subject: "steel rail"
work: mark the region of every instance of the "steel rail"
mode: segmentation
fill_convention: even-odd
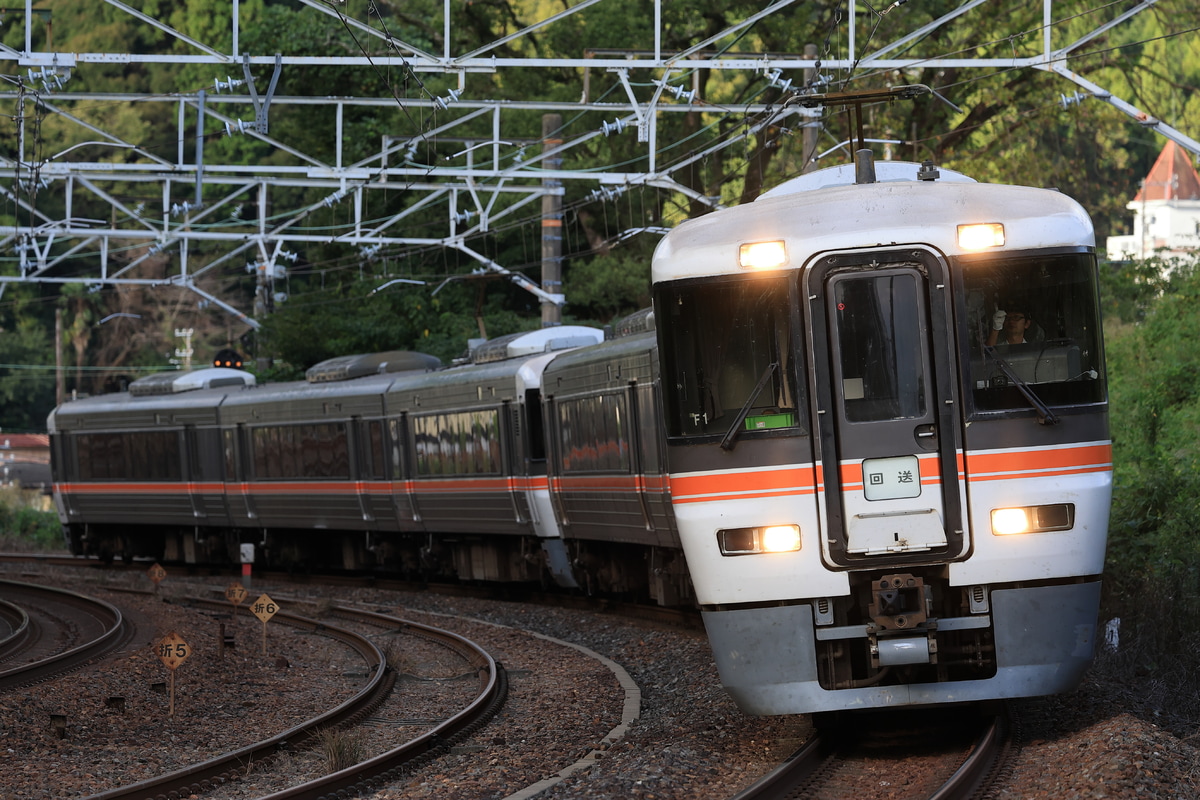
[[[0,600],[0,617],[8,623],[10,630],[9,634],[0,641],[0,663],[10,659],[23,648],[24,643],[28,641],[32,633],[29,616],[23,608],[7,601]]]
[[[234,773],[244,770],[247,765],[264,760],[300,742],[315,736],[322,730],[354,723],[366,717],[390,693],[396,676],[387,669],[382,652],[367,638],[305,617],[280,611],[271,621],[327,636],[342,642],[361,655],[372,677],[359,692],[334,708],[276,735],[208,760],[154,778],[91,795],[87,800],[155,800],[201,793],[228,782]],[[189,605],[227,611],[229,602],[198,598],[185,598],[179,602]]]
[[[810,788],[821,781],[821,774],[835,771],[840,745],[836,736],[823,736],[819,734],[809,740],[780,766],[730,800],[800,800],[811,795]],[[970,800],[978,795],[998,765],[1007,741],[1008,710],[991,717],[975,740],[966,758],[949,779],[928,796],[928,800]]]
[[[459,653],[478,669],[481,691],[468,706],[430,730],[398,747],[353,766],[312,781],[266,796],[260,800],[338,800],[342,798],[359,796],[384,784],[396,781],[416,767],[449,750],[452,744],[466,738],[484,725],[500,708],[507,696],[507,676],[502,667],[483,649],[469,640],[451,632],[378,613],[335,605],[330,611],[335,615],[393,628],[437,642]]]
[[[1006,707],[1005,712],[996,714],[978,737],[969,756],[949,780],[936,792],[930,796],[930,800],[969,800],[977,795],[999,764],[1008,739],[1009,713]]]
[[[369,638],[313,619],[280,611],[271,620],[338,639],[363,656],[372,678],[358,694],[331,710],[279,734],[212,759],[152,779],[92,795],[86,800],[157,800],[201,794],[228,782],[235,773],[243,771],[248,764],[262,761],[317,736],[323,730],[357,724],[370,715],[391,692],[397,676],[387,665],[385,656]],[[287,790],[271,798],[295,798],[344,797],[345,788],[392,775],[405,764],[396,760],[396,752],[405,750],[409,761],[444,746],[447,741],[477,722],[482,715],[494,713],[497,695],[502,699],[507,687],[502,672],[492,658],[467,640],[449,632],[374,613],[339,609],[339,615],[388,619],[387,627],[439,641],[455,650],[469,654],[468,663],[484,665],[479,669],[484,690],[467,709],[399,749],[348,769]],[[189,597],[183,603],[227,612],[229,601]]]
[[[129,627],[119,609],[109,603],[70,591],[21,582],[0,580],[0,585],[10,597],[14,594],[46,599],[84,611],[97,620],[103,629],[99,635],[84,643],[31,663],[17,666],[0,672],[0,690],[46,680],[76,668],[109,652],[123,641]],[[24,635],[32,636],[27,623]]]

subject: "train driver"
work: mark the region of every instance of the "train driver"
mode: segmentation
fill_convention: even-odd
[[[987,346],[1024,344],[1027,340],[1025,335],[1032,324],[1032,318],[1026,309],[1022,306],[1013,307],[1010,303],[1010,310],[997,310],[993,316],[992,327],[987,339]]]

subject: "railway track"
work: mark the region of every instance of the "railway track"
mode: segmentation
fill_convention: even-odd
[[[849,797],[869,800],[875,796],[908,800],[971,800],[980,797],[1000,768],[1009,743],[1010,711],[992,714],[929,712],[933,719],[915,720],[913,714],[872,714],[848,719],[835,728],[818,734],[778,768],[732,800],[843,800]]]
[[[408,770],[446,750],[452,743],[483,725],[502,704],[507,691],[507,680],[502,668],[483,650],[457,634],[376,613],[334,606],[330,614],[344,620],[390,629],[438,643],[458,654],[477,670],[479,690],[473,700],[463,709],[425,733],[392,750],[342,770],[270,795],[273,800],[310,800],[354,796],[379,783],[395,780]],[[238,771],[314,740],[322,731],[355,725],[367,719],[392,690],[397,676],[387,663],[386,655],[367,637],[314,619],[280,611],[271,621],[334,638],[358,652],[364,660],[370,679],[360,692],[337,707],[277,735],[223,755],[153,779],[92,795],[88,800],[156,800],[200,795],[230,781]],[[191,597],[186,601],[196,606],[224,611],[228,604],[224,601]]]
[[[833,730],[789,760],[789,767],[738,798],[746,800],[777,797],[855,799],[860,800],[926,798],[954,800],[970,797],[970,775],[987,770],[989,743],[976,735],[981,744],[959,742],[924,744],[929,738],[928,729],[883,729],[883,725],[871,725],[879,731],[857,743]],[[349,797],[383,784],[395,784],[443,751],[453,749],[454,741],[435,734],[416,740],[406,747],[354,766],[343,775],[326,776],[312,785],[296,786],[263,798],[332,798],[343,792]],[[323,593],[310,594],[311,613],[301,605],[307,601],[279,595],[277,587],[271,595],[312,618],[319,614],[321,622],[309,618],[307,630],[328,629],[342,622],[410,635],[420,630],[402,618],[363,609],[381,607],[374,599],[351,607],[328,603]],[[908,769],[901,762],[918,759],[929,762],[928,771],[940,773],[942,779],[904,780],[909,785],[879,788],[889,776]],[[205,608],[227,613],[229,606],[214,587],[212,599],[188,601]],[[176,790],[180,797],[204,793],[203,783],[188,775],[192,780]],[[96,798],[132,796],[169,797],[161,791],[144,795],[100,794]],[[850,788],[873,779],[877,787],[874,792]],[[370,729],[379,711],[365,715],[364,724]],[[796,771],[808,777],[797,787],[795,780]],[[386,634],[371,633],[373,639],[386,639]],[[245,781],[244,762],[233,765],[242,770]],[[930,753],[931,748],[946,752]],[[950,774],[960,772],[950,781]]]
[[[486,585],[466,583],[432,583],[373,573],[333,573],[303,575],[281,571],[255,570],[254,580],[274,584],[311,584],[319,581],[322,586],[355,589],[368,587],[382,590],[405,591],[435,591],[442,595],[528,602],[543,605],[589,611],[611,612],[624,618],[700,631],[704,630],[703,621],[695,608],[640,604],[601,597],[514,587],[508,584]],[[155,562],[150,559],[141,558],[104,564],[97,557],[58,554],[0,553],[0,563],[35,564],[44,567],[64,567],[78,569],[95,569],[118,573],[145,573]],[[168,577],[204,575],[223,575],[235,580],[242,575],[241,565],[184,566],[170,563],[162,565]]]
[[[106,602],[65,590],[6,580],[0,582],[0,592],[5,600],[0,615],[7,623],[8,633],[0,643],[0,691],[53,678],[103,656],[121,645],[131,633],[130,627],[119,610]]]

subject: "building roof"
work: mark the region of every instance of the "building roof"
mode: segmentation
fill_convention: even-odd
[[[1200,200],[1200,178],[1186,150],[1173,141],[1169,140],[1159,156],[1135,197],[1133,202],[1184,200]]]
[[[0,433],[0,450],[15,449],[26,449],[49,448],[49,436],[46,434],[8,434]]]

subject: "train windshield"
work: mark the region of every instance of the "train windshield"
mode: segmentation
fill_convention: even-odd
[[[970,353],[968,378],[976,412],[1027,409],[1032,405],[1022,388],[1047,405],[1073,405],[1103,402],[1105,395],[1095,259],[1091,254],[1062,254],[1020,258],[973,260],[962,264],[966,319]]]
[[[670,436],[725,435],[780,429],[794,429],[799,423],[794,376],[797,367],[790,325],[789,280],[784,276],[713,283],[671,284],[660,288],[658,327],[662,336],[663,384],[667,407],[668,432]]]

